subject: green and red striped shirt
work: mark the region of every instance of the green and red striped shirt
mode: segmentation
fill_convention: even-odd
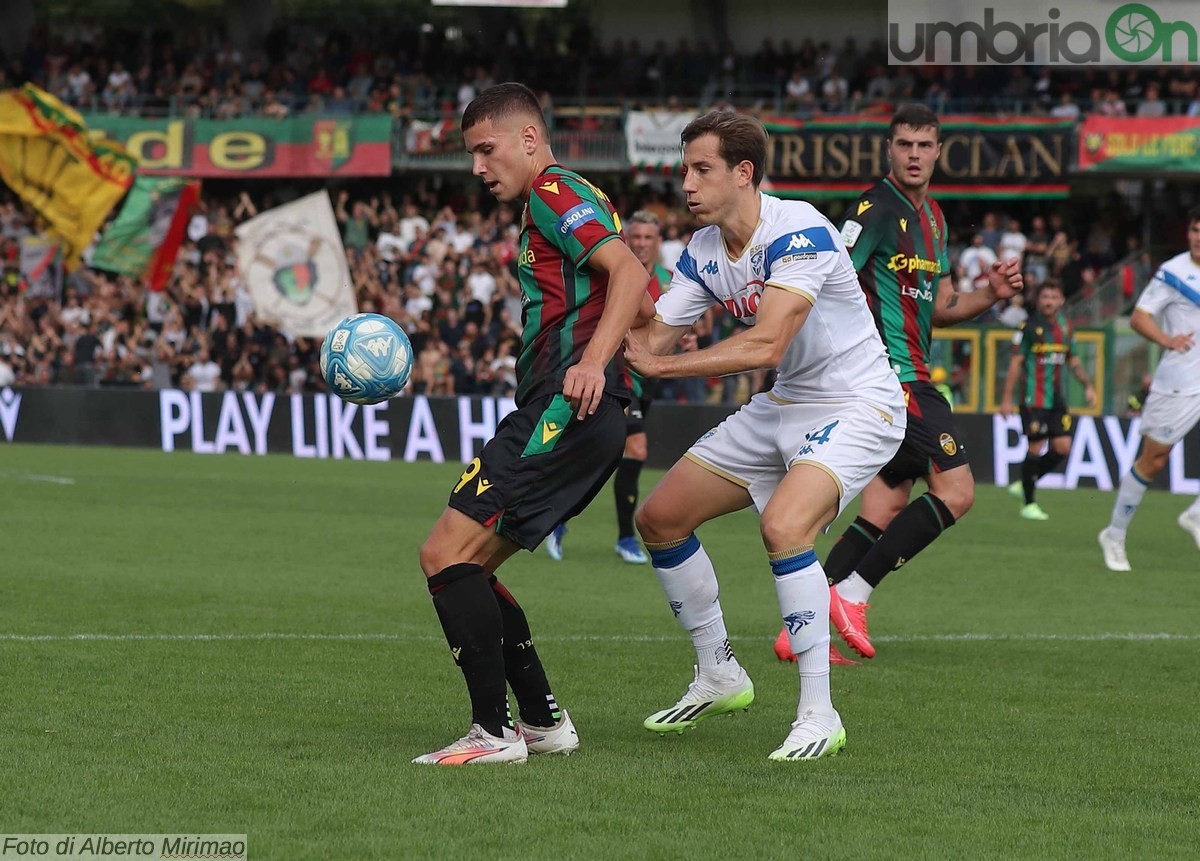
[[[601,318],[607,298],[608,274],[587,265],[594,251],[610,240],[623,241],[620,219],[605,194],[581,176],[561,166],[553,164],[535,179],[522,218],[518,276],[523,294],[522,347],[517,359],[517,405],[521,405],[536,397],[561,390],[567,368],[578,363]],[[607,366],[605,391],[625,401],[630,400],[621,348]]]
[[[1063,370],[1075,353],[1073,332],[1064,315],[1060,313],[1053,318],[1046,318],[1035,310],[1018,329],[1013,338],[1013,354],[1022,356],[1021,404],[1028,408],[1067,409]]]
[[[928,381],[933,311],[940,278],[951,273],[947,250],[947,235],[945,219],[938,204],[927,196],[918,210],[889,179],[885,178],[870,189],[849,208],[841,227],[841,235],[850,253],[877,327],[886,347],[892,367],[901,382]]]

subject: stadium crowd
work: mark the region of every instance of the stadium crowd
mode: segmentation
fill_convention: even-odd
[[[227,118],[249,115],[281,117],[297,111],[336,114],[388,111],[397,117],[451,115],[492,82],[518,78],[561,99],[604,103],[665,104],[673,102],[705,108],[720,103],[798,115],[891,110],[897,101],[923,101],[940,112],[1013,111],[1075,119],[1086,113],[1155,117],[1173,114],[1200,115],[1200,75],[1187,66],[1029,70],[1026,66],[954,67],[889,67],[882,41],[861,45],[850,35],[841,43],[765,39],[753,53],[689,39],[643,45],[637,38],[601,42],[581,12],[555,26],[547,16],[536,21],[500,12],[487,29],[429,24],[400,13],[364,24],[310,25],[298,19],[275,25],[256,50],[242,50],[220,35],[224,26],[127,29],[78,21],[35,34],[22,54],[4,59],[0,88],[28,79],[80,109],[153,116],[172,115]]]
[[[37,228],[28,211],[10,195],[0,205],[0,385],[89,385],[216,390],[225,388],[296,392],[322,390],[316,339],[288,337],[255,319],[253,301],[238,275],[233,245],[235,225],[274,203],[268,195],[255,202],[245,191],[234,197],[207,194],[192,219],[167,289],[150,293],[139,279],[83,267],[48,289],[30,290],[20,266],[19,240]],[[455,199],[453,205],[427,191],[394,198],[387,192],[355,200],[344,189],[332,195],[361,310],[382,312],[401,323],[410,334],[416,358],[412,391],[433,394],[510,394],[515,388],[515,358],[520,345],[521,293],[515,274],[519,237],[513,209],[502,207],[485,212],[474,195]],[[1029,291],[988,313],[985,320],[1016,327],[1025,317],[1025,305],[1045,278],[1057,278],[1072,292],[1089,289],[1101,272],[1133,248],[1128,221],[1116,210],[1098,213],[1079,231],[1057,211],[1034,215],[1028,224],[990,210],[977,219],[951,218],[951,254],[959,290],[973,290],[994,260],[1021,256]],[[663,265],[673,267],[690,235],[690,218],[667,197],[643,190],[615,196],[621,212],[650,207],[664,224]],[[762,380],[734,379],[675,384],[660,394],[675,401],[744,400]],[[739,323],[716,308],[698,330],[700,347],[729,334]]]

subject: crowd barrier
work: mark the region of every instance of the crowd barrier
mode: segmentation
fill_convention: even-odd
[[[371,407],[356,407],[330,395],[285,395],[232,392],[205,394],[175,390],[150,391],[59,388],[0,389],[0,438],[8,442],[133,447],[204,454],[285,455],[304,458],[421,461],[462,463],[470,461],[494,433],[498,422],[515,407],[511,399],[482,397],[403,397]],[[1043,478],[1040,487],[1112,490],[1136,457],[1139,442],[1138,419],[1082,415],[1075,417],[1075,442],[1064,472]],[[1026,449],[1017,417],[958,415],[962,439],[978,482],[1004,485],[1017,478]],[[703,433],[720,423],[734,407],[711,405],[682,405],[657,402],[646,420],[650,467],[667,468]],[[1158,487],[1182,494],[1200,494],[1200,444],[1194,432],[1172,452],[1170,464],[1157,481]]]

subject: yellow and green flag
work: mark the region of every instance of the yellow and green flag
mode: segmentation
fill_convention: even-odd
[[[119,144],[90,134],[79,113],[30,83],[20,89],[0,92],[0,179],[45,220],[48,233],[61,243],[66,267],[73,269],[113,206],[120,200],[132,183],[136,163]]]

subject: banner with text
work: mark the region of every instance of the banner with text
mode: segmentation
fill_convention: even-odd
[[[1053,118],[1002,118],[967,116],[945,116],[941,118],[942,149],[929,191],[937,198],[1064,198],[1068,192],[1068,177],[1074,144],[1074,123]],[[771,119],[764,121],[770,133],[766,173],[774,195],[784,197],[823,198],[856,196],[887,174],[886,138],[890,118],[867,116],[829,116],[805,120]]]
[[[274,120],[261,118],[218,119],[150,119],[92,114],[86,116],[90,126],[123,143],[129,154],[137,159],[139,173],[201,177],[289,177],[388,176],[391,171],[391,147],[392,117],[385,114],[328,117],[306,116]]]
[[[1157,118],[1142,118],[1090,116],[1084,121],[1080,132],[1078,151],[1078,166],[1081,171],[1102,171],[1141,174],[1200,171],[1200,117],[1181,116]]]
[[[625,129],[628,160],[635,169],[673,169],[681,166],[681,134],[684,128],[696,115],[690,112],[650,111],[630,111],[627,115]]]
[[[146,447],[168,452],[188,451],[201,454],[284,455],[316,459],[391,460],[466,463],[476,456],[494,433],[499,422],[516,407],[511,399],[470,397],[442,398],[404,397],[367,407],[354,406],[334,396],[237,392],[202,394],[194,392],[44,388],[40,389],[0,389],[0,442]],[[1040,488],[1113,491],[1135,460],[1140,439],[1138,419],[1077,415],[1074,444],[1062,471],[1042,478]],[[972,468],[979,480],[1005,486],[1019,477],[1027,446],[1017,417],[962,415],[957,418],[970,455]],[[732,411],[732,407],[657,404],[647,417],[649,467],[668,468],[707,430],[717,425]],[[1154,486],[1181,494],[1200,495],[1200,435],[1192,433],[1174,450]]]

